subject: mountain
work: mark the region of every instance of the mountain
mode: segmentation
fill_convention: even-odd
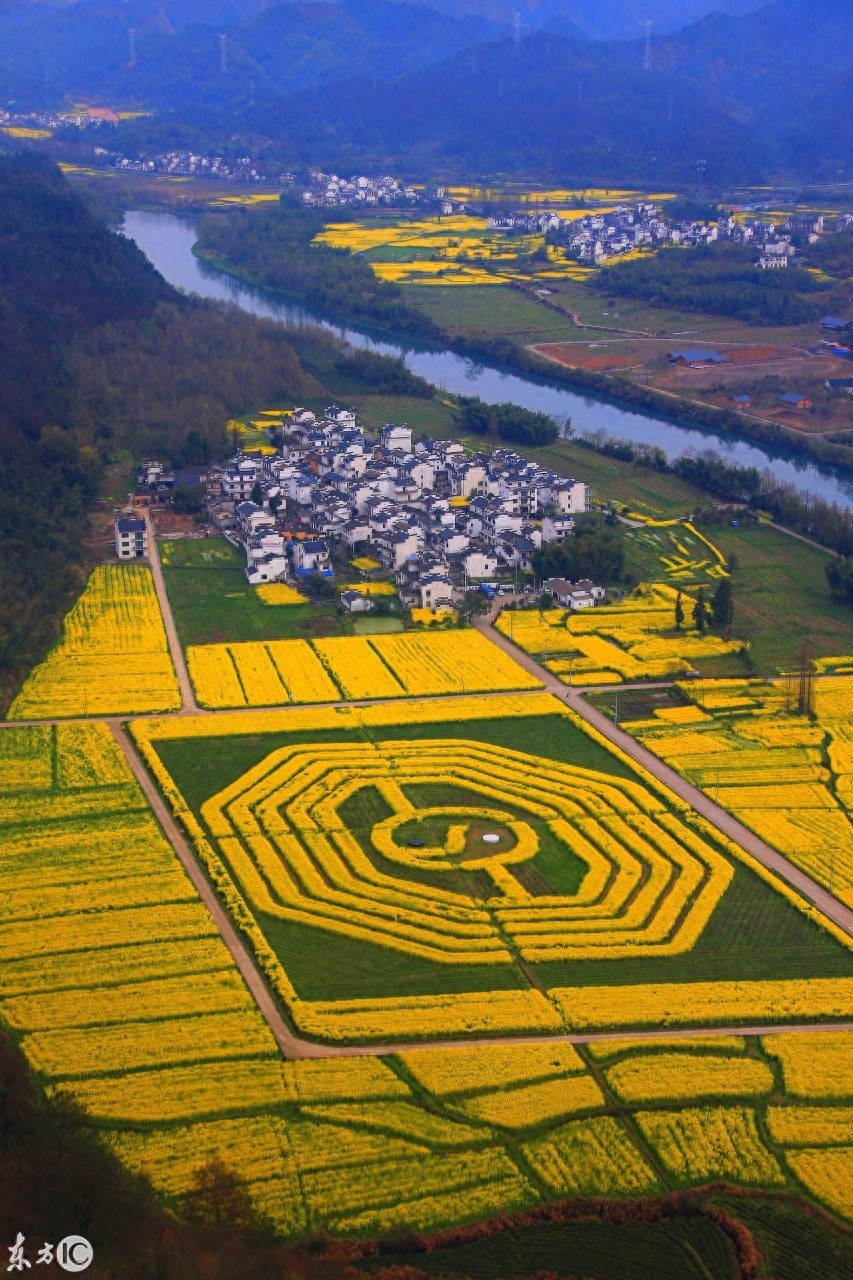
[[[652,41],[652,70],[656,74],[674,71],[752,109],[756,113],[799,110],[805,98],[825,80],[853,64],[853,7],[848,0],[775,0],[748,16],[713,14],[688,28]]]
[[[443,16],[432,5],[491,8],[493,0],[321,0],[268,4],[258,0],[213,0],[198,22],[203,0],[83,0],[73,3],[45,0],[28,8],[44,15],[30,28],[15,27],[0,44],[0,86],[39,100],[56,91],[109,104],[160,108],[158,118],[120,129],[117,141],[131,150],[187,146],[197,149],[259,148],[281,160],[340,167],[393,167],[407,174],[536,174],[541,177],[655,184],[692,183],[701,158],[711,187],[788,169],[806,176],[838,176],[851,170],[849,78],[853,60],[853,5],[850,0],[774,0],[755,10],[751,0],[728,0],[729,6],[750,12],[708,13],[690,25],[647,39],[591,39],[576,23],[629,23],[647,0],[616,0],[608,7],[589,0],[536,0],[535,21],[564,23],[566,30],[512,31],[481,16]],[[140,21],[131,65],[125,20]],[[678,7],[670,0],[656,0],[661,18],[674,21]],[[683,0],[681,17],[708,7],[702,0]],[[206,20],[214,12],[234,20],[225,30]]]
[[[704,156],[716,181],[742,179],[763,170],[762,147],[729,101],[671,72],[654,77],[644,74],[636,49],[628,43],[602,45],[539,31],[516,43],[507,40],[463,51],[452,58],[401,77],[379,89],[367,84],[333,85],[309,100],[294,94],[278,117],[287,151],[352,168],[357,156],[369,155],[373,163],[404,165],[409,172],[534,173],[545,179],[657,181],[693,181],[697,156]],[[256,122],[264,129],[274,128],[275,119],[260,114]]]
[[[54,0],[28,5],[30,20],[23,25],[18,17],[5,33],[0,54],[0,88],[44,105],[65,95],[155,107],[185,107],[190,104],[226,104],[245,96],[273,97],[308,85],[357,76],[385,79],[445,58],[460,49],[504,34],[504,28],[482,17],[449,18],[424,5],[378,0],[344,0],[270,4],[259,0],[85,0],[60,5]]]
[[[360,155],[432,171],[537,173],[540,177],[684,184],[695,183],[696,161],[703,158],[710,185],[759,180],[761,174],[784,168],[808,174],[848,173],[851,167],[849,81],[853,60],[853,7],[848,0],[774,0],[759,11],[741,16],[713,14],[675,34],[652,41],[650,70],[644,71],[644,41],[581,41],[545,31],[463,50],[444,61],[405,74],[379,90],[368,84],[331,85],[310,100],[291,96],[279,132],[298,155],[343,163]]]
[[[767,0],[611,0],[605,4],[598,0],[426,0],[431,6],[455,17],[476,14],[511,25],[517,12],[522,31],[546,29],[564,34],[598,39],[635,38],[642,35],[648,21],[655,33],[668,33],[691,24],[710,13],[744,14],[759,8]]]

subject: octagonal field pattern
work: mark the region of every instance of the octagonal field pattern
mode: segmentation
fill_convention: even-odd
[[[692,947],[732,880],[732,866],[641,784],[506,748],[467,740],[437,738],[427,742],[296,743],[274,751],[203,805],[202,818],[224,853],[248,905],[268,916],[359,939],[447,966],[678,954]],[[528,887],[544,838],[582,868],[575,893],[542,893]],[[379,795],[386,815],[357,836],[341,813],[346,805],[368,790]],[[460,873],[478,873],[476,894],[441,887],[442,874],[457,885]],[[451,795],[451,803],[424,805],[417,797],[437,785]]]

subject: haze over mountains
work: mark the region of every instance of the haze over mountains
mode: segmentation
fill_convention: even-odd
[[[849,105],[853,83],[853,4],[846,0],[658,0],[527,0],[514,31],[510,0],[313,0],[309,3],[271,3],[267,0],[12,0],[0,15],[0,101],[56,106],[65,97],[166,111],[172,145],[184,126],[193,145],[222,145],[234,136],[270,140],[285,161],[352,167],[393,165],[402,171],[540,172],[542,176],[666,182],[689,181],[704,158],[708,181],[757,180],[769,171],[833,177],[849,172],[853,150]],[[155,141],[162,122],[131,132],[130,142]],[[643,14],[655,19],[648,70]]]

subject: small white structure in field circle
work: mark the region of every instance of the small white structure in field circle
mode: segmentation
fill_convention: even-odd
[[[499,834],[491,833],[487,833],[482,836],[482,841],[491,844],[499,842],[500,838]]]

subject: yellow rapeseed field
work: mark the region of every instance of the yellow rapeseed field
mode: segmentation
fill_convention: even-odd
[[[541,688],[541,683],[475,630],[459,632],[381,634],[367,637],[336,637],[314,641],[292,640],[190,646],[187,652],[188,667],[200,705],[210,708],[245,707],[336,701],[341,698],[361,699]]]
[[[295,588],[285,583],[278,582],[260,585],[256,590],[257,597],[263,604],[273,606],[284,606],[308,603],[308,599]]]
[[[841,1148],[804,1150],[786,1153],[787,1161],[804,1187],[821,1202],[849,1220],[853,1220],[853,1143]]]
[[[753,1111],[742,1107],[702,1107],[671,1112],[659,1111],[637,1113],[635,1119],[643,1135],[664,1166],[677,1181],[684,1185],[706,1181],[725,1180],[749,1186],[783,1185],[785,1179],[776,1159],[761,1142]]]
[[[181,701],[150,569],[140,564],[102,565],[93,572],[84,591],[64,621],[61,639],[46,659],[28,677],[10,709],[10,719],[39,719],[165,711],[180,708]]]
[[[694,704],[685,710],[684,719],[669,714],[660,729],[650,721],[625,726],[650,749],[730,811],[757,834],[819,883],[831,888],[849,906],[853,898],[853,676],[828,676],[814,682],[814,716],[810,718],[796,714],[796,691],[786,679],[771,681],[748,679],[704,680],[680,686]]]
[[[522,1145],[524,1156],[537,1175],[552,1192],[560,1196],[627,1195],[649,1194],[659,1189],[657,1176],[628,1136],[626,1131],[614,1118],[604,1117],[573,1121],[539,1139]]]
[[[746,1097],[772,1093],[774,1086],[773,1075],[766,1063],[743,1057],[720,1057],[709,1054],[695,1055],[685,1052],[675,1052],[634,1056],[608,1069],[606,1074],[608,1083],[620,1100],[627,1103]]]
[[[536,610],[504,610],[496,622],[498,629],[526,652],[543,657],[549,667],[567,684],[618,683],[622,680],[658,679],[682,673],[691,668],[697,659],[723,656],[741,649],[742,642],[725,640],[711,634],[699,634],[692,625],[692,598],[683,593],[685,624],[680,632],[676,630],[674,613],[677,590],[665,584],[641,584],[630,597],[620,603],[577,612],[564,609]]]
[[[791,1096],[809,1098],[843,1098],[853,1093],[853,1032],[834,1032],[805,1034],[795,1037],[782,1034],[766,1036],[762,1039],[766,1051],[780,1060],[787,1090]]]
[[[285,704],[335,701],[342,695],[330,679],[310,644],[302,639],[191,646],[187,649],[187,665],[200,705],[210,708],[272,706]]]

